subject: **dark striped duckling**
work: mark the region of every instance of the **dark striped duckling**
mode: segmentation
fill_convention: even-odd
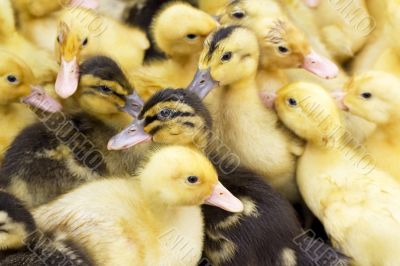
[[[23,265],[32,266],[56,266],[60,265],[71,266],[87,266],[92,264],[86,254],[78,245],[67,239],[65,235],[61,234],[42,234],[36,227],[34,219],[29,211],[25,207],[22,202],[7,192],[0,191],[0,265],[5,266]]]
[[[70,98],[66,99],[64,105],[66,113],[59,112],[51,115],[35,110],[41,121],[25,129],[15,140],[6,153],[3,166],[0,172],[0,185],[26,203],[30,208],[45,203],[83,183],[103,177],[120,170],[125,173],[128,167],[135,168],[136,153],[112,153],[107,150],[107,143],[110,138],[132,121],[132,117],[123,111],[127,98],[133,99],[135,95],[133,90],[122,71],[114,61],[106,57],[99,56],[87,60],[81,66],[81,75],[78,91]],[[133,156],[129,164],[120,158],[125,154]]]
[[[343,259],[337,252],[327,245],[306,235],[299,224],[295,212],[287,200],[269,186],[258,176],[248,169],[241,167],[233,154],[210,131],[212,119],[209,113],[197,95],[189,91],[181,89],[166,89],[154,95],[145,105],[140,116],[142,129],[145,134],[151,134],[154,142],[166,144],[177,144],[193,146],[205,151],[217,170],[222,184],[244,203],[244,211],[238,214],[234,214],[208,206],[202,206],[205,223],[205,236],[204,252],[205,256],[210,259],[212,265],[315,265],[320,265],[324,262],[328,265],[334,265]],[[109,148],[119,149],[129,147],[136,143],[135,133],[138,132],[139,123],[135,123],[109,141]],[[222,152],[226,155],[224,157],[216,156]]]

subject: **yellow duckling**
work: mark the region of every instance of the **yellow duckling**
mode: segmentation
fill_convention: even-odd
[[[34,216],[39,227],[43,230],[59,230],[66,233],[86,250],[96,265],[141,265],[145,266],[160,265],[196,265],[201,257],[203,245],[203,220],[200,205],[205,203],[217,206],[231,212],[240,212],[244,209],[241,201],[232,195],[218,180],[217,174],[211,163],[201,152],[181,146],[171,146],[162,148],[151,155],[148,162],[136,178],[122,179],[117,179],[95,182],[81,187],[63,196],[57,200],[36,210]],[[182,243],[178,244],[172,240],[180,238]]]
[[[30,102],[31,97],[27,97],[32,93],[37,93],[42,90],[36,87],[32,88],[35,83],[35,79],[31,70],[27,64],[15,55],[4,51],[0,51],[0,124],[3,129],[0,133],[0,163],[2,160],[5,152],[8,147],[21,130],[33,123],[36,122],[36,115],[20,102],[24,99],[34,106],[35,102]]]
[[[308,24],[302,20],[311,20],[309,24],[315,24],[312,28],[302,27],[303,30],[310,31],[310,35],[318,36],[336,61],[343,62],[352,58],[364,45],[375,28],[376,24],[375,19],[371,17],[367,8],[365,0],[339,1],[291,0],[282,0],[280,1],[292,16],[296,22],[303,26]],[[310,8],[305,8],[306,4]]]
[[[280,125],[274,111],[269,109],[264,106],[258,94],[259,89],[256,82],[256,77],[259,58],[259,48],[256,36],[248,29],[238,26],[225,26],[215,32],[206,40],[204,49],[200,57],[199,70],[189,89],[195,91],[198,95],[205,96],[211,88],[218,87],[205,99],[210,108],[211,113],[215,122],[213,130],[220,141],[229,148],[228,150],[240,158],[241,165],[264,177],[275,188],[282,192],[291,199],[296,199],[296,186],[294,182],[296,155],[301,154],[301,143],[285,128]],[[218,154],[222,157],[226,154]]]
[[[400,133],[400,118],[398,108],[400,101],[400,92],[398,91],[400,84],[400,79],[393,75],[383,72],[379,72],[371,71],[355,77],[346,85],[344,99],[343,97],[344,108],[352,113],[365,119],[375,124],[376,128],[365,140],[364,145],[374,158],[378,167],[388,172],[400,180],[400,168],[398,162],[400,151],[400,142],[398,137]]]
[[[260,68],[257,78],[258,85],[261,91],[272,92],[287,84],[289,80],[287,74],[284,69],[297,68],[302,68],[319,77],[329,79],[336,77],[338,74],[338,67],[332,62],[326,58],[320,55],[312,49],[310,43],[303,33],[289,21],[279,4],[272,0],[263,1],[261,0],[245,0],[243,1],[235,1],[228,5],[222,13],[220,17],[221,24],[238,24],[250,28],[257,35],[261,49]],[[304,78],[305,74],[303,71],[297,71],[299,77]]]
[[[62,15],[59,23],[57,39],[55,48],[57,60],[60,62],[60,69],[57,78],[55,88],[60,97],[66,98],[72,95],[77,89],[79,76],[79,64],[90,56],[97,55],[103,55],[112,58],[118,62],[125,71],[129,71],[136,68],[142,64],[145,51],[149,46],[149,42],[144,32],[136,28],[128,27],[109,17],[98,14],[93,10],[77,7],[67,9]]]
[[[297,180],[300,191],[307,205],[322,222],[334,245],[348,256],[353,259],[353,265],[365,266],[382,265],[397,265],[400,260],[398,249],[400,242],[400,186],[396,180],[388,174],[377,169],[368,154],[358,144],[354,142],[351,135],[347,133],[341,119],[339,111],[330,95],[320,86],[309,83],[295,83],[285,87],[278,91],[275,106],[280,119],[299,136],[307,141],[306,149],[299,161],[297,171]]]
[[[198,0],[197,2],[199,9],[204,10],[202,11],[206,12],[211,15],[217,15],[220,11],[222,9],[230,2],[232,2],[229,0]]]
[[[0,49],[6,50],[17,55],[21,58],[23,58],[26,63],[31,69],[38,83],[41,84],[54,82],[58,69],[56,61],[52,58],[51,54],[35,46],[27,40],[16,30],[13,10],[9,0],[4,0],[0,2]]]
[[[193,7],[186,3],[178,2],[174,2],[171,4],[167,4],[154,19],[151,27],[153,38],[159,50],[163,51],[167,55],[167,59],[153,61],[133,73],[132,77],[132,81],[142,98],[146,100],[156,92],[167,87],[175,88],[186,87],[190,82],[196,72],[199,55],[202,49],[205,38],[217,27],[218,23],[209,15]],[[180,24],[175,22],[180,20]]]

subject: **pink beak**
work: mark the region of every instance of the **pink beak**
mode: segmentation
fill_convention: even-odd
[[[344,111],[349,111],[349,108],[345,105],[344,100],[346,93],[344,91],[340,90],[337,90],[333,92],[332,91],[331,95],[335,100],[339,108]]]
[[[31,94],[27,96],[22,99],[22,102],[26,104],[45,111],[48,112],[53,113],[58,112],[62,110],[62,105],[45,92],[42,87],[38,86],[32,86]]]
[[[321,1],[322,0],[304,0],[304,2],[307,6],[311,8],[315,8],[319,6]]]
[[[311,51],[306,57],[305,55],[304,61],[301,67],[310,72],[322,78],[329,79],[337,77],[339,70],[336,64],[324,57],[313,51]]]
[[[215,186],[213,191],[210,197],[205,200],[205,204],[218,207],[229,212],[233,212],[235,213],[242,212],[244,209],[243,203],[237,198],[227,189],[219,182],[215,185]]]
[[[70,61],[66,61],[63,57],[61,60],[61,65],[57,77],[55,85],[55,89],[57,94],[62,98],[67,98],[73,95],[76,91],[78,87],[79,77],[79,68],[78,63],[76,57]]]
[[[264,92],[260,92],[259,95],[263,104],[268,108],[272,110],[274,109],[275,105],[275,101],[277,96],[276,93]]]

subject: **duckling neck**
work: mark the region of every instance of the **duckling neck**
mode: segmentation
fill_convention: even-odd
[[[199,54],[193,53],[195,54],[187,55],[175,55],[171,56],[171,59],[176,62],[183,67],[189,67],[197,65],[199,58]]]
[[[257,90],[256,81],[255,76],[256,78],[256,74],[255,74],[243,79],[225,86],[226,89],[229,89],[229,91],[239,91],[250,90],[252,89]]]
[[[389,123],[378,125],[376,131],[374,132],[384,135],[385,139],[391,142],[398,139],[400,131],[400,118],[395,118],[397,119],[394,119]]]
[[[114,114],[93,114],[94,116],[105,124],[117,130],[121,130],[127,126],[132,122],[132,117],[131,117],[126,113],[116,113]]]
[[[4,116],[12,114],[16,112],[22,108],[24,108],[24,106],[22,104],[18,103],[9,103],[7,104],[0,104],[0,115]]]

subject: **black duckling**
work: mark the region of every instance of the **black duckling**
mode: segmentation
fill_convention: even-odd
[[[56,266],[60,265],[69,266],[85,266],[93,265],[82,249],[63,235],[59,234],[43,234],[37,230],[34,219],[31,214],[24,206],[22,202],[7,192],[0,191],[0,265],[5,266],[25,265],[28,266]]]
[[[237,214],[232,214],[222,210],[207,206],[202,207],[205,220],[205,235],[204,253],[213,265],[335,265],[343,260],[342,256],[329,246],[320,241],[310,238],[302,229],[297,219],[295,212],[290,203],[268,185],[258,176],[251,171],[242,167],[235,161],[234,156],[210,133],[211,123],[211,116],[197,95],[189,91],[181,89],[176,90],[166,89],[154,95],[145,105],[140,116],[145,132],[152,135],[153,141],[166,144],[177,144],[194,146],[205,151],[217,169],[221,183],[244,203],[244,212]],[[117,149],[130,146],[129,140],[135,140],[133,130],[129,127],[121,133],[110,140],[109,147]],[[220,155],[223,148],[226,155],[223,159],[216,155],[215,148]]]
[[[98,56],[87,60],[81,66],[81,74],[78,91],[70,98],[66,100],[64,105],[66,113],[59,112],[51,115],[35,110],[41,121],[25,129],[15,140],[6,153],[3,166],[0,171],[0,186],[24,201],[27,206],[34,207],[43,204],[68,191],[86,182],[117,173],[119,169],[124,174],[128,167],[135,167],[134,161],[140,157],[136,153],[112,152],[107,151],[107,141],[122,128],[129,124],[132,120],[131,116],[123,111],[127,97],[131,98],[133,90],[122,71],[114,61],[106,57]],[[119,156],[130,156],[129,164]]]

